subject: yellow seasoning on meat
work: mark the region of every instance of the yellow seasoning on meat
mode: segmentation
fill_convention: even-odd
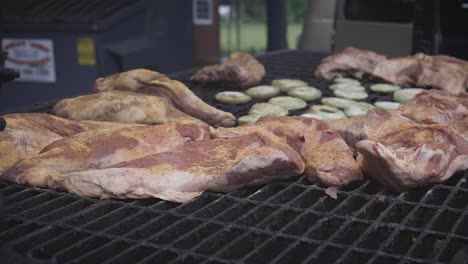
[[[81,38],[77,38],[77,49],[78,61],[79,65],[87,66],[91,66],[96,65],[96,61],[95,48],[94,39],[89,37],[79,37]]]

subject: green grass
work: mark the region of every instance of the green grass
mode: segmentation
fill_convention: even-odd
[[[252,53],[261,52],[266,50],[266,40],[267,36],[266,25],[265,23],[257,23],[253,24],[242,23],[240,29],[240,46],[239,50],[247,51]],[[289,24],[287,30],[288,48],[293,49],[297,49],[297,43],[298,37],[302,29],[302,24]],[[226,23],[221,23],[221,51],[223,55],[228,54],[229,48],[228,39],[229,25]],[[231,32],[230,51],[237,50],[236,29],[235,24],[231,24]]]

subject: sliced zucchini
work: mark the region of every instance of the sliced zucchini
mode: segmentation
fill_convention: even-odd
[[[280,92],[279,88],[273,86],[267,85],[260,85],[262,86],[258,86],[252,87],[246,90],[245,93],[253,98],[260,99],[267,99],[278,95]]]
[[[288,110],[298,110],[307,107],[307,102],[299,98],[288,96],[277,96],[279,97],[274,97],[269,99],[269,103],[281,106]]]
[[[346,117],[346,116],[343,111],[335,107],[330,106],[326,105],[313,105],[305,112],[308,114],[312,114],[318,116],[320,118],[314,117],[315,118],[323,120],[337,119]]]
[[[301,80],[295,79],[277,79],[273,80],[271,85],[278,88],[283,92],[287,92],[290,89],[294,87],[303,86],[307,86],[309,85],[305,82]]]
[[[349,91],[365,91],[365,89],[363,86],[359,85],[350,84],[346,83],[337,83],[330,86],[329,85],[329,89],[334,91],[338,89],[341,89]]]
[[[349,99],[334,97],[325,97],[327,98],[322,98],[322,100],[321,100],[324,105],[327,105],[335,107],[340,109],[344,109],[350,105],[351,104],[355,103],[355,101]]]
[[[381,84],[375,84],[370,86],[370,90],[374,92],[381,93],[390,94],[395,92],[396,91],[401,89],[401,87],[396,85],[389,84],[383,83],[379,83]]]
[[[405,88],[407,89],[403,89],[396,91],[393,95],[393,100],[398,102],[400,103],[404,103],[410,100],[416,96],[418,94],[424,90],[425,89],[417,88]]]
[[[261,116],[251,115],[245,115],[238,118],[237,121],[239,125],[250,124],[254,124],[260,117]]]
[[[360,86],[361,85],[360,81],[359,81],[355,79],[343,77],[338,77],[334,79],[334,82],[337,83],[341,83],[352,84]]]
[[[338,89],[334,91],[334,95],[338,97],[347,99],[352,100],[363,100],[367,98],[368,96],[368,94],[364,91],[353,91],[341,89]]]
[[[319,99],[322,95],[322,92],[318,89],[314,87],[306,86],[298,86],[300,87],[295,87],[290,89],[287,93],[289,96],[296,97],[302,99],[306,101],[311,101]]]
[[[258,116],[260,117],[269,115],[278,116],[286,116],[289,114],[288,110],[283,107],[279,105],[268,103],[257,103],[253,105],[249,111],[249,115]]]
[[[251,101],[252,98],[244,93],[235,91],[222,91],[224,92],[220,92],[215,95],[215,99],[220,102],[226,104],[245,104]]]
[[[397,102],[383,101],[379,101],[374,103],[375,107],[379,108],[380,109],[385,111],[389,111],[398,109],[398,108],[401,104]]]
[[[367,113],[370,109],[374,108],[374,106],[368,103],[364,102],[355,102],[344,109],[344,113],[345,113],[347,117],[353,117],[367,114]]]

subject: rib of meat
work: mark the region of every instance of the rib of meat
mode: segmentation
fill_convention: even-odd
[[[127,127],[131,126],[126,124],[103,122],[84,121],[80,122],[68,120],[50,115],[39,113],[26,113],[24,114],[13,114],[1,116],[6,122],[6,128],[0,132],[0,173],[15,163],[23,159],[30,157],[39,153],[43,147],[57,140],[89,130],[110,128]]]
[[[443,91],[429,90],[430,91],[425,91],[419,94],[414,98],[401,106],[394,112],[406,117],[416,122],[424,124],[441,124],[449,126],[453,129],[462,134],[468,138],[468,94],[464,93],[457,96],[451,94]]]
[[[203,122],[175,108],[170,101],[166,98],[125,91],[106,91],[62,100],[54,106],[53,111],[55,115],[66,118],[76,120],[87,120],[106,121],[127,123],[160,124],[170,123],[182,120],[193,120],[201,123]]]
[[[262,184],[277,179],[283,179],[300,175],[304,169],[304,165],[299,155],[290,147],[277,137],[267,133],[257,132],[230,139],[218,139],[190,142],[169,151],[118,164],[109,168],[51,175],[48,179],[49,187],[64,189],[81,196],[128,198],[145,198],[154,197],[177,202],[185,202],[208,190],[225,192],[230,191],[240,186]]]
[[[246,125],[234,128],[219,128],[213,132],[214,136],[218,138],[231,138],[257,131],[267,130],[282,138],[294,149],[300,154],[305,163],[305,175],[313,182],[318,181],[329,186],[340,186],[348,184],[349,182],[362,179],[362,173],[358,165],[354,159],[353,154],[350,148],[338,133],[327,129],[328,127],[325,122],[311,118],[299,117],[273,117],[269,116],[260,118],[254,125]]]
[[[209,130],[207,125],[203,126],[193,122],[180,122],[163,125],[147,126],[140,126],[127,128],[87,131],[74,136],[55,141],[43,148],[40,154],[21,161],[9,168],[0,176],[1,180],[37,187],[47,187],[46,179],[49,174],[65,173],[107,167],[121,162],[139,158],[148,155],[168,151],[187,142],[209,139]]]
[[[341,75],[349,75],[357,78],[361,78],[372,73],[378,64],[388,59],[384,56],[371,51],[357,49],[352,47],[347,47],[343,51],[324,58],[315,70],[314,75],[319,78],[330,80]]]
[[[207,104],[197,96],[181,82],[170,79],[160,73],[143,69],[137,69],[116,74],[103,78],[98,78],[94,85],[94,91],[108,91],[117,90],[139,92],[167,98],[171,101],[176,108],[192,116],[205,122],[210,125],[217,127],[224,126],[228,127],[235,125],[235,117],[230,113],[225,112]]]
[[[401,191],[410,188],[424,185],[435,182],[441,182],[449,178],[458,171],[464,170],[468,168],[468,140],[448,127],[443,125],[426,125],[416,124],[401,130],[397,130],[375,138],[371,140],[364,140],[357,143],[356,146],[359,154],[357,159],[365,174],[396,191]]]
[[[193,74],[191,81],[205,84],[206,83],[222,84],[223,86],[243,89],[248,88],[260,82],[265,74],[265,67],[253,57],[247,53],[243,52],[233,52],[230,56],[229,60],[221,64],[205,67]]]
[[[404,86],[411,85],[415,85],[421,87],[430,87],[443,90],[455,94],[463,92],[468,88],[468,62],[448,56],[431,56],[421,53],[410,56],[388,59],[385,57],[369,51],[352,48],[347,48],[341,52],[325,58],[315,70],[315,76],[329,80],[339,75],[349,75],[360,78],[364,75],[384,80],[391,83]]]

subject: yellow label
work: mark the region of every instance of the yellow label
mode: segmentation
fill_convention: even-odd
[[[81,65],[96,65],[95,47],[94,43],[94,39],[89,37],[82,37],[77,39],[77,45],[78,63]]]

